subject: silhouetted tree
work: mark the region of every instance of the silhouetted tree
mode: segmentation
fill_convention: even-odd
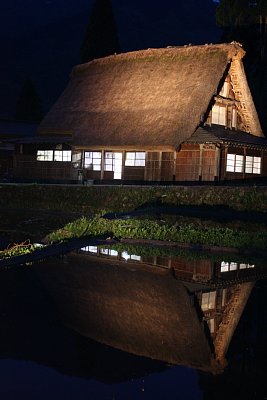
[[[26,80],[24,83],[16,104],[16,120],[34,122],[38,122],[43,118],[42,112],[41,101],[31,80]]]
[[[117,33],[117,29],[115,19],[113,13],[111,0],[95,0],[90,16],[86,33],[80,50],[81,62],[87,62],[95,58],[99,58],[120,52],[120,47]]]

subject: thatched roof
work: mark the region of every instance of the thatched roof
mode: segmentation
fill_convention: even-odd
[[[153,267],[136,265],[81,255],[68,256],[68,263],[59,261],[38,265],[36,271],[54,299],[63,320],[68,326],[85,336],[100,342],[131,353],[175,364],[181,364],[208,371],[216,372],[217,368],[201,322],[184,286],[168,272],[161,273],[153,271]]]
[[[199,125],[213,97],[217,92],[218,87],[229,62],[235,60],[239,63],[245,52],[238,44],[232,44],[174,47],[162,49],[151,49],[112,56],[92,61],[78,66],[73,69],[70,81],[67,87],[52,109],[44,119],[41,124],[39,132],[43,135],[47,132],[60,132],[71,131],[74,138],[74,146],[81,147],[105,147],[109,146],[141,148],[148,147],[160,147],[177,148],[181,142],[190,137]],[[248,88],[246,81],[242,85]]]

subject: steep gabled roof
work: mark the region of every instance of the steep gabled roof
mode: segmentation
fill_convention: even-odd
[[[146,146],[177,148],[179,144],[190,137],[197,128],[206,112],[212,98],[217,93],[218,87],[229,62],[236,59],[238,63],[246,52],[237,44],[232,44],[174,47],[162,49],[151,49],[111,56],[80,65],[73,69],[70,81],[66,89],[41,124],[39,132],[44,134],[49,131],[59,132],[72,131],[74,139],[74,145],[81,146],[132,146],[136,148]],[[249,91],[246,81],[241,84]]]

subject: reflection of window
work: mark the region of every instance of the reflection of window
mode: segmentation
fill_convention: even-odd
[[[244,159],[243,155],[232,154],[228,153],[227,156],[226,167],[226,171],[229,172],[243,172],[243,165]]]
[[[225,127],[226,123],[226,108],[224,107],[219,106],[215,104],[212,108],[212,124],[224,125]]]
[[[93,253],[97,253],[97,246],[86,246],[80,249],[83,250],[81,251]]]
[[[101,152],[85,152],[84,155],[84,167],[96,171],[101,171]]]
[[[144,152],[126,152],[125,162],[125,166],[145,166],[145,161],[146,153]]]
[[[38,150],[37,153],[37,160],[40,161],[53,161],[53,150]]]
[[[210,291],[212,292],[202,293],[202,298],[201,307],[203,311],[210,310],[208,309],[213,309],[215,308],[216,292],[217,291]]]
[[[245,165],[245,173],[261,174],[261,157],[250,156],[246,156]]]
[[[116,250],[104,248],[101,248],[100,250],[100,254],[114,256],[118,256],[118,252]]]
[[[220,271],[223,272],[234,271],[240,269],[254,268],[256,266],[254,265],[242,263],[239,264],[235,262],[228,262],[222,261],[221,263],[221,267]]]
[[[130,259],[131,260],[137,261],[141,261],[141,257],[137,255],[131,255],[127,253],[129,252],[125,251],[121,253],[121,257],[125,259],[126,261]]]

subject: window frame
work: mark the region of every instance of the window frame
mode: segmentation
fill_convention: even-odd
[[[146,163],[146,152],[144,151],[126,151],[125,154],[125,161],[124,163],[125,167],[145,167]]]
[[[244,155],[237,154],[233,153],[227,153],[225,170],[227,171],[225,172],[236,173],[243,173],[244,171]]]

